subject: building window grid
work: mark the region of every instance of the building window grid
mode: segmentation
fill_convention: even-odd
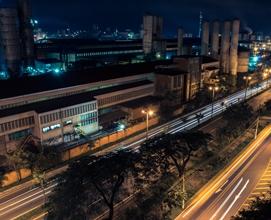
[[[86,112],[95,110],[97,106],[96,103],[91,103],[93,104],[89,104],[78,107],[73,108],[65,110],[62,112],[62,118],[73,117],[71,116],[82,114]],[[50,122],[58,120],[61,118],[60,116],[60,112],[56,112],[58,113],[53,113],[43,116],[41,116],[41,123],[44,124],[50,123]]]
[[[34,118],[33,116],[31,117],[21,119],[8,122],[1,124],[0,125],[0,130],[1,128],[0,132],[4,132],[16,129],[22,127],[24,127],[34,124]]]

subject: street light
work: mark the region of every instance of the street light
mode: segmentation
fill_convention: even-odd
[[[153,116],[154,114],[155,113],[151,110],[142,110],[142,114],[145,114],[146,116],[146,141],[148,138],[149,124],[149,117]]]
[[[215,96],[215,92],[219,90],[219,87],[215,86],[211,86],[210,85],[209,90],[212,91],[212,113],[211,117],[213,117],[214,103]]]
[[[245,76],[242,78],[246,81],[246,85],[245,96],[245,101],[247,98],[247,93],[249,82],[252,78],[251,76]]]

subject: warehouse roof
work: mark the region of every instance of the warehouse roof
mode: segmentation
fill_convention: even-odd
[[[104,67],[92,68],[80,71],[73,71],[60,74],[46,74],[33,77],[25,77],[17,79],[0,80],[0,99],[8,98],[41,92],[46,91],[63,88],[81,85],[90,83],[99,82],[131,76],[149,73],[154,72],[156,65],[162,65],[169,64],[173,61],[167,60],[159,61],[144,63],[123,65],[109,66]]]
[[[128,89],[137,87],[145,85],[149,85],[154,83],[148,80],[143,81],[132,83],[118,86],[102,89],[96,91],[92,91],[73,95],[64,97],[37,102],[21,106],[11,108],[2,110],[0,110],[0,117],[4,117],[31,111],[35,111],[38,113],[42,113],[52,111],[54,110],[63,108],[80,104],[88,102],[95,100],[95,96]]]

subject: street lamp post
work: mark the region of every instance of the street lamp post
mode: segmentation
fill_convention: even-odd
[[[150,117],[155,113],[151,110],[142,110],[142,114],[145,114],[146,116],[146,141],[148,139],[149,125],[149,117]]]
[[[213,117],[214,103],[215,96],[215,92],[219,90],[219,87],[215,86],[211,86],[210,85],[209,90],[212,91],[212,112],[211,117]]]
[[[245,101],[247,98],[247,93],[249,82],[252,78],[251,76],[245,76],[242,78],[246,81],[246,85],[245,96]]]

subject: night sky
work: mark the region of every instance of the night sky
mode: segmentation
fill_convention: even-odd
[[[247,26],[256,31],[263,31],[269,35],[271,32],[270,22],[271,16],[271,0],[32,0],[33,10],[33,15],[40,20],[42,26],[52,30],[68,26],[89,29],[93,24],[97,24],[103,27],[109,27],[122,29],[127,28],[138,30],[142,21],[142,15],[146,12],[163,16],[165,24],[165,30],[167,34],[174,34],[176,27],[181,26],[185,28],[187,32],[197,33],[199,12],[203,12],[205,19],[219,19],[221,20],[236,17],[241,19],[243,26]],[[11,0],[1,0],[4,1],[13,1]]]

